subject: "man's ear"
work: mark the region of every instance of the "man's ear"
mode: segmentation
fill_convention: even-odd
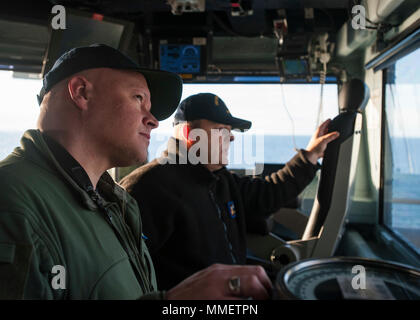
[[[92,89],[92,85],[84,76],[75,76],[71,78],[68,82],[68,89],[70,98],[80,110],[87,110],[88,104],[88,100],[89,94]]]

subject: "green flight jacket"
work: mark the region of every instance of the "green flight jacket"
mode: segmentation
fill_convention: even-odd
[[[157,291],[155,272],[149,253],[142,237],[142,229],[139,211],[136,201],[123,189],[113,182],[112,178],[105,172],[99,181],[97,189],[105,200],[106,212],[100,209],[84,190],[65,172],[51,152],[39,130],[28,130],[21,139],[21,147],[16,148],[7,158],[0,162],[0,299],[164,299],[164,292]]]

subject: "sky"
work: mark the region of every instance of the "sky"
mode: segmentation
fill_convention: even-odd
[[[282,135],[292,135],[294,127],[294,135],[310,136],[315,131],[320,99],[320,84],[288,84],[284,85],[274,84],[184,84],[182,99],[199,92],[211,92],[217,94],[225,102],[233,116],[252,121],[252,128],[247,132],[251,134]],[[27,128],[35,128],[39,109],[36,98],[42,83],[40,79],[26,79],[14,78],[12,71],[0,71],[0,95],[2,99],[2,104],[0,108],[0,131],[24,132]],[[394,111],[388,109],[393,128],[393,134],[397,136],[414,137],[420,137],[420,81],[406,79],[420,78],[413,71],[411,57],[406,61],[402,61],[396,72],[397,85],[393,87],[393,96],[389,96],[397,107]],[[323,111],[320,119],[332,118],[338,114],[337,87],[333,83],[324,86]],[[168,119],[160,122],[159,128],[152,132],[168,135],[172,133],[172,116]]]
[[[23,131],[30,128],[35,128],[36,122],[39,112],[39,108],[36,96],[39,92],[42,85],[41,79],[23,79],[13,78],[13,71],[0,71],[0,97],[2,97],[2,102],[0,108],[0,131]]]
[[[407,137],[420,137],[420,74],[418,66],[420,59],[420,49],[417,50],[397,61],[395,68],[395,84],[387,85],[386,96],[387,115],[391,130],[392,136]]]
[[[185,84],[183,91],[182,99],[200,92],[211,92],[218,95],[225,102],[233,116],[253,121],[252,129],[247,133],[278,135],[292,135],[292,123],[285,110],[282,97],[282,91],[284,92],[286,105],[292,119],[296,135],[312,135],[315,128],[320,96],[320,85],[284,85],[283,91],[280,84],[218,84],[214,85],[200,84]],[[43,83],[38,79],[24,79],[14,78],[12,71],[0,71],[0,94],[3,103],[0,109],[0,131],[23,131],[36,126],[36,120],[39,113],[39,108],[36,97]],[[326,85],[324,91],[324,107],[323,118],[334,117],[337,113],[337,90],[335,85]],[[155,133],[172,134],[172,117],[161,122],[158,129],[154,130]]]
[[[184,86],[183,98],[201,92],[210,92],[218,95],[225,103],[234,117],[242,118],[247,120],[252,121],[252,126],[248,133],[253,134],[282,135],[292,135],[292,122],[287,113],[289,113],[293,121],[296,135],[311,135],[315,129],[320,97],[320,85],[306,84],[298,84],[294,85],[288,84],[282,89],[280,84],[219,84],[215,85],[201,84]],[[325,85],[324,90],[324,102],[322,119],[332,118],[338,114],[337,99],[337,89],[336,85]],[[160,126],[166,128],[167,122],[171,123],[171,121],[167,121]],[[284,105],[282,95],[283,91],[287,112]]]

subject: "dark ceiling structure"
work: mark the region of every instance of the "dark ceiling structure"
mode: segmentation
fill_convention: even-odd
[[[169,60],[163,61],[162,52],[167,49],[168,60],[178,54],[172,50],[187,50],[185,45],[197,45],[201,48],[199,60],[193,63],[190,58],[188,68],[195,68],[198,61],[199,71],[191,77],[183,77],[187,81],[211,81],[213,75],[271,75],[281,73],[292,77],[296,73],[300,76],[305,75],[307,79],[322,72],[321,58],[326,52],[334,61],[334,51],[337,33],[344,24],[349,21],[351,8],[358,0],[173,0],[128,0],[122,1],[100,0],[67,0],[59,1],[47,0],[29,1],[18,0],[0,2],[0,69],[11,69],[18,71],[40,73],[47,54],[51,52],[52,32],[51,28],[52,8],[57,5],[63,6],[68,11],[77,15],[94,15],[131,23],[132,29],[123,51],[134,58],[143,66],[158,68]],[[79,29],[80,37],[84,33],[83,29]]]

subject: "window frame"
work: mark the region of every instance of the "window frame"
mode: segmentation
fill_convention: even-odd
[[[389,68],[393,67],[401,59],[402,59],[416,50],[412,51],[408,51],[405,55],[401,56],[391,64],[387,64],[386,68],[382,69],[382,91],[381,122],[381,131],[380,162],[380,179],[378,211],[378,218],[379,232],[381,236],[386,242],[390,242],[390,240],[384,233],[384,232],[391,236],[396,242],[393,246],[396,251],[399,252],[406,257],[411,257],[420,262],[420,249],[418,249],[406,239],[405,239],[393,228],[385,223],[385,167],[386,145],[385,147],[386,138],[391,139],[391,136],[387,135],[387,124],[388,126],[386,108],[386,84],[387,86]]]

